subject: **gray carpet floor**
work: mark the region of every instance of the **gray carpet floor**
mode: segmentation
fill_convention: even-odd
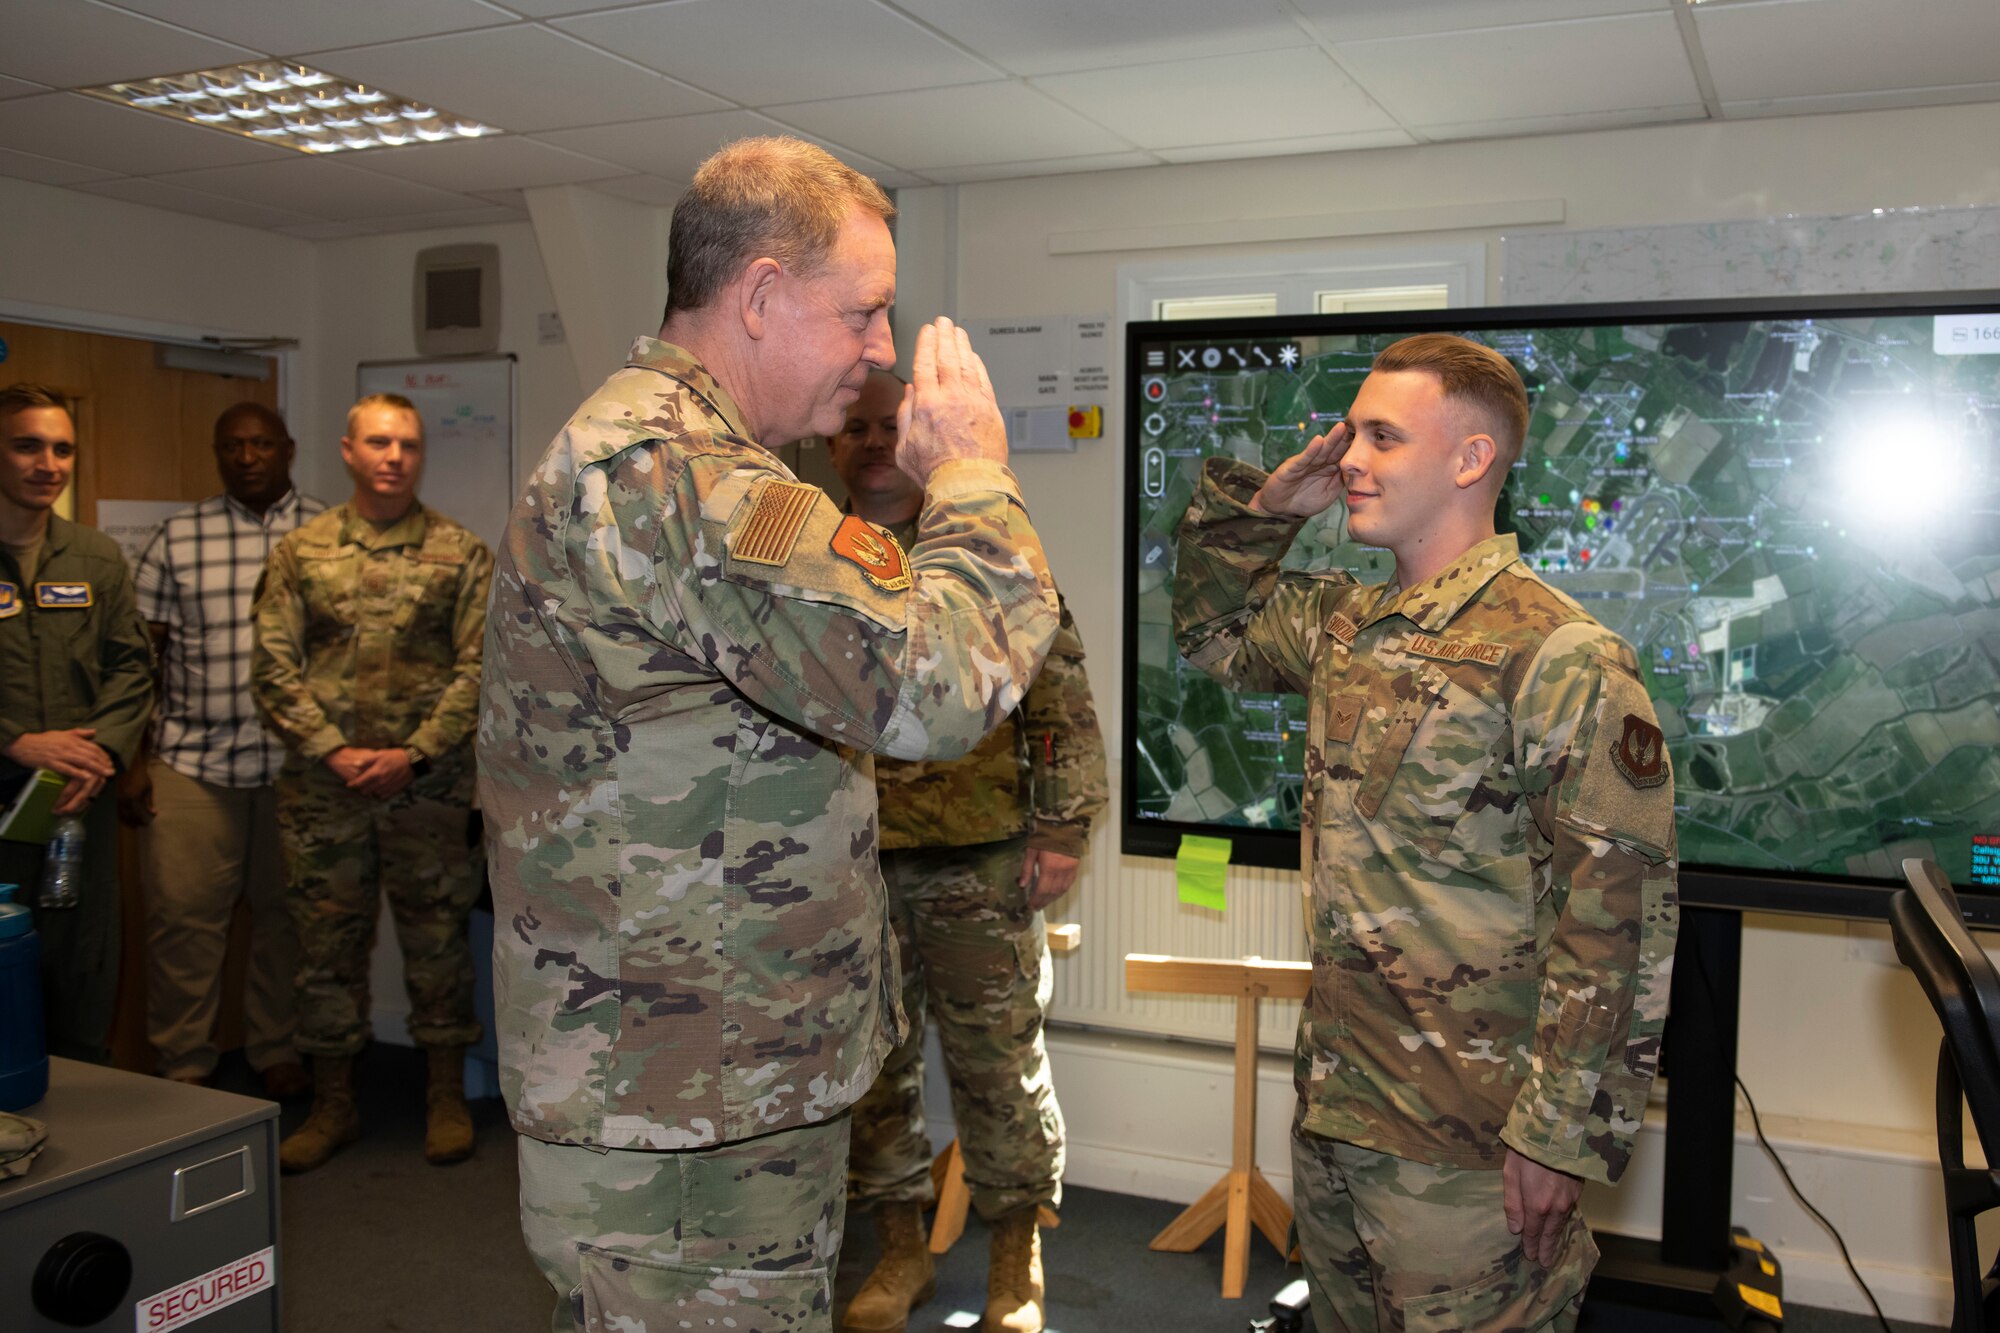
[[[365,1136],[319,1171],[282,1180],[282,1307],[287,1333],[414,1333],[433,1330],[478,1330],[482,1333],[545,1333],[552,1295],[525,1251],[518,1228],[514,1137],[497,1100],[473,1103],[479,1141],[474,1159],[452,1167],[432,1167],[421,1157],[423,1060],[413,1049],[376,1045],[356,1069]],[[1237,1333],[1265,1309],[1268,1298],[1300,1271],[1284,1265],[1268,1243],[1255,1241],[1245,1299],[1221,1300],[1221,1237],[1192,1255],[1154,1254],[1146,1242],[1181,1211],[1172,1203],[1072,1188],[1066,1195],[1061,1227],[1044,1235],[1052,1333]],[[984,1296],[987,1234],[975,1216],[962,1239],[940,1262],[938,1295],[909,1323],[912,1333],[976,1327]],[[1724,1325],[1650,1309],[1587,1301],[1581,1333],[1707,1333]],[[865,1277],[877,1250],[871,1220],[851,1214],[836,1295],[843,1304]],[[1867,1333],[1880,1328],[1870,1317],[1792,1306],[1785,1327],[1797,1333]],[[221,1070],[222,1087],[255,1094],[257,1084],[234,1056]],[[283,1108],[286,1133],[304,1118],[302,1102]],[[1933,1333],[1900,1323],[1895,1333]]]

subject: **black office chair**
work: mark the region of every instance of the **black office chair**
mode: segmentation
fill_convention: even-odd
[[[1977,1216],[2000,1205],[2000,1170],[1967,1167],[1963,1151],[1963,1105],[1969,1105],[1976,1134],[1988,1164],[2000,1163],[2000,973],[1966,926],[1949,880],[1933,862],[1913,857],[1901,863],[1910,888],[1893,893],[1889,913],[1897,955],[1917,976],[1945,1030],[1938,1061],[1936,1104],[1938,1144],[1944,1176],[1954,1300],[1953,1333],[1987,1333],[2000,1327],[2000,1260],[1982,1277],[1975,1227]]]

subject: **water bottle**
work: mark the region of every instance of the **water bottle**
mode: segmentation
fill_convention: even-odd
[[[12,901],[18,886],[0,883],[0,1111],[19,1111],[41,1100],[47,1091],[48,1074],[43,1017],[39,943],[29,906]]]
[[[44,872],[37,904],[44,909],[73,909],[79,905],[81,868],[85,831],[81,816],[73,814],[59,818],[48,844],[44,861]]]

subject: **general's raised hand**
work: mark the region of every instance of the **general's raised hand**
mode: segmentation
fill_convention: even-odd
[[[1306,518],[1320,513],[1344,497],[1346,485],[1340,466],[1353,440],[1353,427],[1344,421],[1309,441],[1305,449],[1288,459],[1269,476],[1251,503],[1252,508],[1277,517]]]
[[[988,374],[964,330],[943,316],[919,331],[914,357],[912,379],[898,412],[898,467],[922,485],[936,467],[954,459],[982,459],[1004,463],[1007,458],[1005,428]]]

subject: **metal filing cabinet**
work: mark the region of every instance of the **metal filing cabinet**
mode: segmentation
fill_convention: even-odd
[[[65,1060],[51,1059],[49,1095],[23,1113],[48,1125],[48,1143],[27,1176],[0,1182],[0,1326],[12,1333],[62,1333],[79,1328],[161,1333],[188,1327],[199,1333],[267,1333],[278,1328],[277,1106],[269,1102]]]

